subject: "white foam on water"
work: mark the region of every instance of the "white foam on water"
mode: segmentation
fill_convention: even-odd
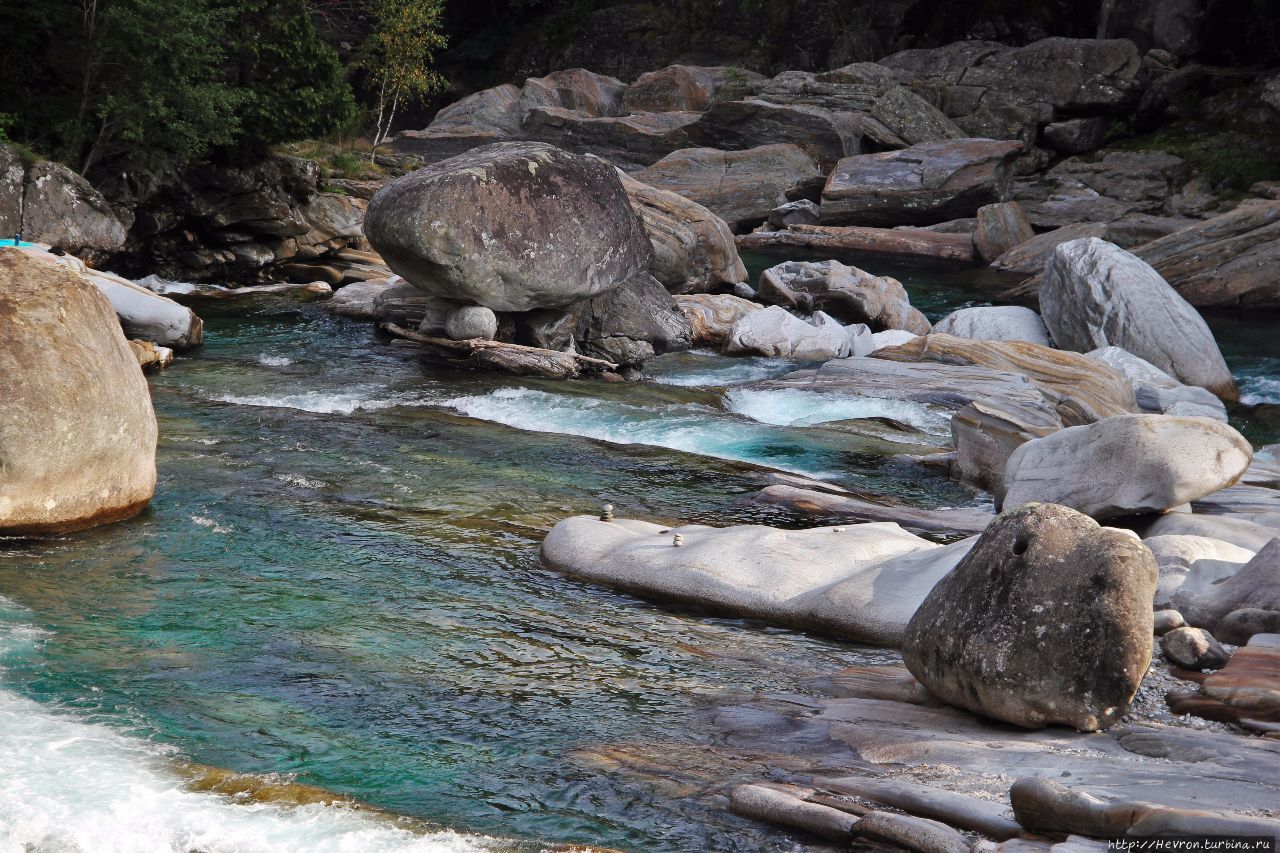
[[[760,390],[756,389],[734,389],[726,395],[726,405],[729,410],[761,423],[782,426],[810,426],[837,421],[879,417],[890,418],[916,427],[927,432],[942,434],[949,431],[949,416],[917,402],[816,392],[799,389]]]
[[[215,533],[224,534],[233,532],[233,530],[220,524],[213,519],[203,516],[193,515],[190,520],[198,526],[209,528]]]
[[[1240,381],[1241,398],[1240,402],[1245,405],[1280,404],[1280,377],[1262,376],[1251,376]]]
[[[0,687],[0,851],[7,853],[285,853],[466,853],[504,848],[498,840],[446,831],[414,832],[392,823],[390,818],[341,806],[317,804],[298,806],[237,802],[225,795],[187,791],[169,763],[172,750],[46,706]],[[5,599],[0,614],[0,663],[31,651],[48,633],[19,621],[23,614]]]
[[[403,406],[420,406],[430,402],[421,395],[401,393],[387,395],[385,388],[374,386],[356,386],[348,391],[310,391],[292,394],[272,395],[221,395],[210,397],[212,401],[246,406],[293,409],[321,414],[351,414],[357,411],[377,411]]]
[[[193,283],[168,280],[153,274],[137,280],[133,283],[159,294],[167,294],[171,293],[184,294],[193,292],[197,286]]]
[[[259,364],[269,367],[282,367],[294,364],[294,359],[286,357],[263,353],[259,355],[257,360]]]
[[[318,489],[327,486],[325,482],[293,473],[286,472],[273,475],[274,479],[302,488],[311,489]]]
[[[728,358],[706,353],[708,363],[705,367],[655,374],[653,378],[656,383],[685,387],[726,387],[779,376],[797,369],[797,363],[786,359],[764,358]],[[700,355],[705,353],[693,351]]]
[[[456,397],[441,403],[467,416],[530,431],[580,436],[620,444],[646,444],[695,454],[762,465],[811,476],[828,476],[832,473],[807,465],[796,466],[796,459],[807,454],[799,442],[788,444],[775,428],[753,424],[704,406],[689,404],[656,408],[643,407],[519,388],[502,388],[487,394]]]

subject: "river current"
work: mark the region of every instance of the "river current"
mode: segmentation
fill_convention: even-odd
[[[646,383],[554,383],[426,369],[409,350],[376,340],[371,326],[308,308],[279,316],[208,318],[205,346],[150,379],[160,428],[158,491],[150,509],[132,521],[45,541],[0,541],[0,852],[13,851],[343,851],[539,849],[562,842],[641,850],[788,850],[799,840],[734,817],[712,798],[668,790],[618,769],[619,755],[706,755],[717,743],[710,712],[736,695],[810,692],[812,679],[842,666],[894,660],[891,651],[846,646],[752,623],[659,607],[549,572],[537,561],[540,538],[559,518],[613,503],[620,515],[708,523],[813,523],[747,502],[771,468],[815,476],[923,506],[981,504],[983,496],[891,457],[912,447],[848,431],[847,422],[883,417],[912,426],[923,445],[948,432],[944,415],[916,404],[750,391],[740,385],[795,368],[783,360],[730,360],[699,352],[660,357]],[[1272,317],[1210,317],[1249,404],[1280,403],[1280,349]],[[368,808],[201,791],[192,782],[194,765],[209,765],[285,786],[291,781],[352,798]],[[983,276],[867,266],[900,277],[929,316],[986,300]],[[1233,420],[1257,445],[1278,439],[1275,409],[1256,408]]]

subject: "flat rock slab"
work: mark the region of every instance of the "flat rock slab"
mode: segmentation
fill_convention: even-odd
[[[974,263],[977,257],[972,237],[969,233],[958,234],[942,233],[919,228],[883,228],[850,226],[794,225],[784,230],[744,234],[737,237],[738,248],[743,251],[761,251],[795,249],[917,257],[966,265]]]
[[[672,528],[624,518],[606,522],[590,516],[575,516],[557,523],[542,543],[542,559],[548,567],[648,597],[814,630],[848,640],[888,645],[897,644],[909,619],[931,588],[969,551],[970,539],[940,547],[889,523],[874,523],[790,531],[752,524],[717,529],[693,524]]]
[[[1024,148],[1021,142],[963,138],[922,143],[903,150],[854,156],[841,160],[829,177],[822,194],[821,217],[822,224],[875,226],[924,225],[974,215],[980,207],[1007,200],[1013,176],[1012,162]]]

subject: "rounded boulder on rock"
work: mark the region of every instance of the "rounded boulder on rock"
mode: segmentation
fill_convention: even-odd
[[[445,333],[450,339],[460,341],[478,339],[491,341],[496,337],[498,329],[498,318],[491,309],[481,306],[463,306],[450,313],[445,322]]]
[[[1226,664],[1230,656],[1214,636],[1204,629],[1192,627],[1180,627],[1163,634],[1160,643],[1162,652],[1169,661],[1186,670],[1199,671],[1206,669],[1218,669]]]
[[[1053,346],[1041,317],[1030,309],[1020,306],[979,306],[960,309],[951,313],[934,324],[932,331],[977,340],[1019,340],[1047,347]]]
[[[1066,428],[1020,445],[1010,457],[1006,467],[1000,506],[1013,508],[1032,501],[1063,504],[1098,519],[1165,511],[1211,494],[1236,482],[1248,467],[1252,452],[1249,442],[1230,426],[1207,418],[1158,415],[1114,415],[1090,424]]]
[[[1062,348],[1085,352],[1115,345],[1157,367],[1185,384],[1204,387],[1225,401],[1236,401],[1238,390],[1213,335],[1203,318],[1145,261],[1111,243],[1092,237],[1064,242],[1055,249],[1045,269],[1039,292],[1041,314],[1055,342]]]
[[[647,275],[652,249],[614,168],[603,160],[569,153],[542,143],[512,142],[485,146],[436,163],[387,183],[370,201],[364,225],[366,236],[391,269],[415,286],[436,297],[480,305],[498,312],[561,307],[613,290],[638,275]]]
[[[0,249],[0,371],[0,508],[0,536],[20,536],[67,532],[127,518],[144,509],[155,492],[157,426],[146,381],[110,304],[92,283],[68,268],[40,261],[20,250]]]
[[[902,650],[906,666],[929,691],[950,704],[1025,727],[1036,728],[1058,723],[1089,731],[1104,729],[1123,717],[1149,665],[1153,646],[1152,597],[1156,582],[1156,566],[1150,551],[1131,534],[1108,528],[1067,507],[1035,503],[997,517],[952,572],[935,586],[908,623]]]

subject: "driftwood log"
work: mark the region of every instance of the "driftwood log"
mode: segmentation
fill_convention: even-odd
[[[557,379],[566,379],[590,372],[602,373],[617,371],[617,365],[607,361],[576,354],[483,339],[456,341],[446,338],[430,337],[392,323],[383,323],[380,328],[394,337],[418,344],[428,356],[451,365],[496,371],[521,376],[535,376]]]
[[[785,230],[744,234],[735,238],[740,251],[765,251],[779,248],[792,249],[797,248],[925,257],[938,260],[969,264],[979,262],[971,235],[935,232],[926,229],[906,228],[881,228],[850,226],[795,225]]]

